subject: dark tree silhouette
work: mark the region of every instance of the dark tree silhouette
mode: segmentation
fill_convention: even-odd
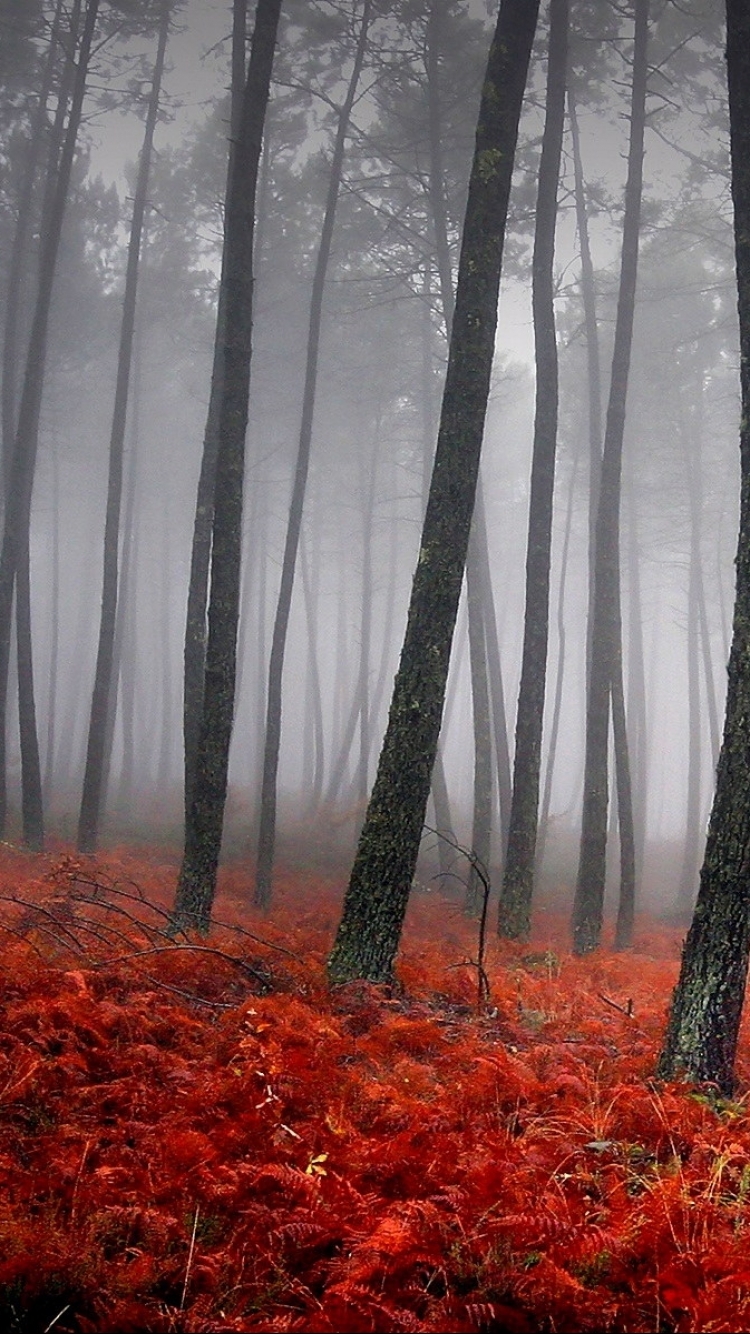
[[[207,614],[219,418],[223,380],[224,312],[226,284],[220,281],[210,393],[197,490],[188,589],[184,654],[183,732],[184,756],[184,807],[186,828],[190,816],[203,696],[207,634]],[[227,176],[227,192],[230,186],[233,148],[239,133],[243,94],[245,84],[247,0],[234,0],[233,12],[231,76],[231,129]]]
[[[109,468],[104,537],[101,616],[77,840],[79,851],[90,853],[96,849],[105,794],[106,754],[107,739],[111,739],[110,714],[114,712],[113,684],[118,596],[120,527],[125,436],[132,360],[140,263],[154,135],[158,114],[172,0],[162,0],[157,47],[134,197],[127,260],[114,402],[109,449]]]
[[[587,705],[583,813],[579,865],[573,916],[573,940],[575,953],[583,954],[597,948],[601,935],[606,861],[608,794],[608,754],[610,699],[621,675],[620,563],[619,559],[621,468],[636,289],[641,210],[649,13],[649,0],[636,0],[629,147],[619,289],[596,522],[591,648]],[[629,798],[625,777],[617,793],[625,804]],[[624,745],[623,718],[618,716],[618,745]],[[627,887],[620,894],[627,900]]]
[[[539,5],[528,0],[502,0],[490,52],[481,101],[460,256],[454,317],[433,473],[401,657],[375,783],[362,830],[329,967],[330,978],[335,984],[359,977],[382,983],[390,977],[417,859],[441,721],[450,654],[470,532],[495,341],[498,294],[508,204],[519,118]]]
[[[750,658],[750,9],[744,0],[726,0],[731,172],[740,336],[741,419],[740,424],[740,523],[736,567],[736,593],[723,740],[718,763],[716,785],[696,908],[683,951],[680,975],[672,1000],[666,1036],[656,1071],[662,1077],[712,1082],[724,1095],[732,1092],[736,1051],[750,956]]]
[[[229,753],[234,709],[242,534],[242,501],[252,338],[253,240],[258,171],[281,4],[281,0],[258,0],[238,136],[233,150],[227,202],[224,257],[222,273],[223,304],[220,402],[212,522],[210,588],[204,680],[195,769],[173,920],[175,929],[190,927],[207,932],[215,893],[226,797]]]
[[[19,565],[27,562],[31,503],[39,436],[39,426],[45,375],[50,314],[61,235],[86,86],[92,44],[98,13],[98,0],[89,0],[82,23],[66,129],[58,162],[53,170],[54,187],[50,191],[41,226],[38,285],[31,327],[13,451],[8,472],[4,530],[0,559],[0,836],[4,836],[7,816],[6,738],[7,695],[12,623],[13,597]],[[30,842],[41,843],[41,786],[37,754],[35,789],[39,794],[36,828]],[[30,693],[31,716],[25,719],[34,726],[33,697]]]
[[[564,121],[567,59],[568,0],[551,0],[545,124],[540,161],[532,274],[536,367],[536,405],[531,477],[526,566],[526,602],[521,675],[517,713],[510,825],[499,913],[500,933],[513,938],[526,938],[529,934],[534,880],[549,621],[549,593],[558,406],[558,358],[554,306],[554,252],[557,215],[557,199]]]

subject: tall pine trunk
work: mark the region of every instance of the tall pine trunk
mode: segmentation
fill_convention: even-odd
[[[42,224],[37,294],[32,321],[12,459],[8,476],[3,541],[0,550],[0,837],[4,837],[7,817],[6,730],[8,683],[12,622],[13,596],[19,564],[28,548],[31,504],[38,446],[40,417],[45,376],[49,321],[59,248],[86,86],[91,47],[98,11],[98,0],[89,0],[84,18],[73,83],[67,125],[47,209]]]
[[[116,639],[124,449],[133,351],[139,273],[154,136],[157,121],[172,0],[162,0],[158,40],[135,191],[128,250],[113,413],[109,447],[108,483],[105,520],[100,624],[77,839],[78,851],[88,853],[96,850],[106,793],[105,779],[108,768],[106,749],[111,732],[108,723],[114,708],[113,692],[117,683],[113,672]]]
[[[736,569],[736,592],[732,642],[728,671],[726,714],[714,798],[696,908],[683,951],[680,975],[672,1000],[666,1035],[656,1070],[660,1077],[710,1082],[724,1095],[733,1092],[734,1066],[750,956],[750,768],[747,761],[750,753],[750,10],[744,0],[727,0],[727,66],[729,93],[730,149],[740,336],[741,417],[740,422],[740,522]]]
[[[441,722],[452,640],[466,561],[494,351],[499,286],[507,212],[520,113],[539,5],[528,0],[502,0],[484,81],[459,262],[455,310],[433,473],[405,634],[381,756],[344,903],[344,909],[329,963],[330,979],[336,984],[359,977],[382,983],[390,978],[417,860]]]
[[[174,930],[193,927],[205,934],[210,926],[222,836],[235,696],[237,631],[240,600],[243,484],[252,341],[253,240],[258,171],[281,4],[281,0],[258,0],[239,131],[232,156],[227,205],[220,310],[223,343],[218,360],[222,370],[213,504],[208,632],[195,765],[191,785],[191,801],[173,916]]]
[[[557,213],[557,197],[565,110],[568,22],[568,0],[551,0],[545,124],[540,161],[532,274],[532,294],[536,357],[536,397],[526,565],[526,602],[522,662],[517,713],[510,825],[499,911],[499,932],[515,940],[529,937],[538,821],[539,793],[549,625],[549,592],[558,406],[558,355],[554,309],[554,254]]]
[[[197,490],[187,600],[184,657],[183,728],[184,762],[184,812],[186,829],[189,822],[202,712],[207,640],[207,617],[217,455],[219,446],[219,420],[224,378],[223,361],[226,280],[224,275],[225,253],[222,262],[209,401]],[[230,187],[234,147],[239,135],[243,93],[245,85],[247,0],[234,0],[232,34],[230,140],[227,177],[227,195]],[[225,199],[225,215],[229,203]]]
[[[619,290],[596,523],[591,648],[587,703],[583,809],[579,864],[573,915],[573,947],[579,955],[598,948],[602,925],[606,862],[608,794],[608,750],[610,701],[621,652],[620,577],[619,545],[622,453],[635,302],[641,210],[647,64],[649,0],[636,0],[629,148]]]

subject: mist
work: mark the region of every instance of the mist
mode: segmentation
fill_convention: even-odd
[[[373,782],[403,637],[437,430],[448,347],[429,195],[430,132],[425,55],[428,9],[375,4],[347,132],[322,309],[310,457],[283,670],[277,857],[348,869]],[[639,853],[637,903],[670,914],[692,907],[713,789],[731,630],[738,507],[738,354],[720,6],[703,0],[688,13],[658,5],[652,17],[638,282],[624,440],[620,547],[625,694]],[[173,6],[144,221],[125,437],[109,767],[99,840],[181,846],[183,813],[183,650],[195,507],[211,381],[228,155],[231,5],[194,0]],[[81,795],[97,649],[108,461],[128,237],[155,48],[157,5],[101,5],[101,41],[92,55],[55,273],[30,521],[31,642],[46,838],[74,841]],[[237,680],[223,848],[226,857],[254,866],[265,730],[268,669],[302,409],[311,297],[336,126],[352,70],[362,5],[284,5],[260,162],[255,227],[252,360],[245,470]],[[542,781],[553,764],[538,888],[567,903],[575,880],[583,786],[590,529],[587,372],[570,121],[566,121],[558,193],[554,296],[560,384]],[[530,290],[536,183],[544,109],[547,28],[542,18],[532,55],[510,204],[495,359],[480,469],[511,765],[521,662],[535,376]],[[573,5],[570,49],[595,278],[605,403],[612,353],[627,147],[632,21],[626,13]],[[446,4],[437,68],[447,240],[454,280],[492,6]],[[29,146],[54,5],[21,7],[6,0],[0,16],[9,44],[0,114],[4,165],[0,219],[2,282],[8,288]],[[471,847],[474,773],[473,699],[465,596],[454,637],[440,745],[455,840]],[[40,154],[14,339],[15,369],[4,363],[10,415],[16,413],[34,307],[44,177]],[[15,651],[8,676],[8,839],[24,840]],[[493,756],[489,869],[493,886],[501,884],[503,845],[497,766]],[[422,888],[440,886],[439,846],[427,833],[417,876]],[[612,893],[617,879],[617,810],[611,798],[609,856]],[[560,708],[554,756],[549,747],[559,673]],[[55,114],[55,73],[46,112],[47,135]]]

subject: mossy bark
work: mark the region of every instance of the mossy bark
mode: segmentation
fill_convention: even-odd
[[[533,0],[503,0],[491,48],[481,101],[462,242],[453,325],[433,473],[401,657],[376,779],[362,830],[329,967],[331,982],[341,983],[356,977],[384,983],[391,976],[416,863],[440,728],[450,654],[471,525],[495,341],[498,295],[506,218],[521,105],[538,10]]]
[[[736,568],[736,593],[723,740],[718,764],[716,786],[695,913],[683,951],[680,976],[672,1000],[667,1031],[657,1068],[658,1076],[710,1082],[724,1094],[732,1093],[734,1065],[750,955],[750,11],[744,0],[727,0],[727,62],[729,93],[732,188],[740,334],[741,417],[740,436],[741,477],[740,524]]]
[[[545,124],[540,161],[533,262],[533,312],[536,358],[536,396],[526,566],[526,600],[522,664],[517,713],[512,796],[507,850],[499,909],[499,931],[510,938],[527,939],[530,929],[538,819],[542,734],[546,684],[549,617],[549,593],[558,407],[558,359],[554,307],[554,252],[557,215],[557,196],[564,121],[567,58],[568,0],[551,0]]]
[[[220,405],[213,512],[210,590],[204,683],[198,740],[184,850],[173,916],[173,929],[192,927],[206,933],[210,924],[222,836],[235,691],[237,630],[239,612],[244,460],[251,358],[254,218],[258,170],[281,0],[258,0],[240,127],[232,158],[228,195],[223,272],[223,381]]]

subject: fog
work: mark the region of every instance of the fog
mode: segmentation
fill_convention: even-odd
[[[420,3],[406,24],[401,6],[380,4],[372,27],[346,150],[324,301],[311,458],[283,676],[279,854],[347,866],[377,761],[403,635],[439,413],[447,347],[427,206],[428,144]],[[695,0],[688,15],[669,3],[653,6],[639,278],[623,460],[621,545],[625,687],[636,813],[647,839],[639,890],[643,902],[673,911],[689,832],[695,884],[711,796],[731,625],[738,500],[738,352],[719,4]],[[182,665],[192,533],[211,376],[227,158],[230,0],[190,0],[175,7],[146,213],[127,419],[121,530],[117,686],[103,842],[156,840],[179,848],[182,831]],[[98,637],[108,460],[127,240],[156,34],[113,30],[94,56],[56,272],[31,517],[31,611],[37,724],[49,838],[76,837]],[[259,182],[253,348],[246,464],[238,679],[224,848],[252,863],[264,738],[266,681],[300,422],[311,289],[332,150],[332,111],[343,100],[362,3],[294,2],[280,41]],[[562,653],[561,705],[541,884],[567,894],[575,878],[583,785],[589,521],[588,394],[570,127],[565,125],[556,256],[560,396],[542,784]],[[547,24],[543,5],[519,142],[481,476],[511,756],[521,660],[535,371],[530,295],[536,177],[544,106]],[[572,5],[571,48],[596,280],[605,406],[617,290],[627,138],[632,18],[606,6]],[[462,40],[440,52],[448,227],[454,273],[482,74],[496,6],[456,1],[444,7]],[[8,286],[28,124],[54,6],[40,2],[3,97],[0,265]],[[470,844],[475,759],[465,603],[454,638],[441,744],[457,839]],[[21,841],[21,763],[15,702],[8,721],[9,839]],[[19,348],[27,343],[36,285],[34,245],[28,252]],[[498,884],[502,851],[495,777],[491,869]],[[435,883],[434,839],[426,838],[420,882]],[[6,33],[23,29],[17,6],[4,0],[0,15]],[[366,687],[367,701],[342,758],[349,717]],[[18,699],[13,654],[9,700]]]

